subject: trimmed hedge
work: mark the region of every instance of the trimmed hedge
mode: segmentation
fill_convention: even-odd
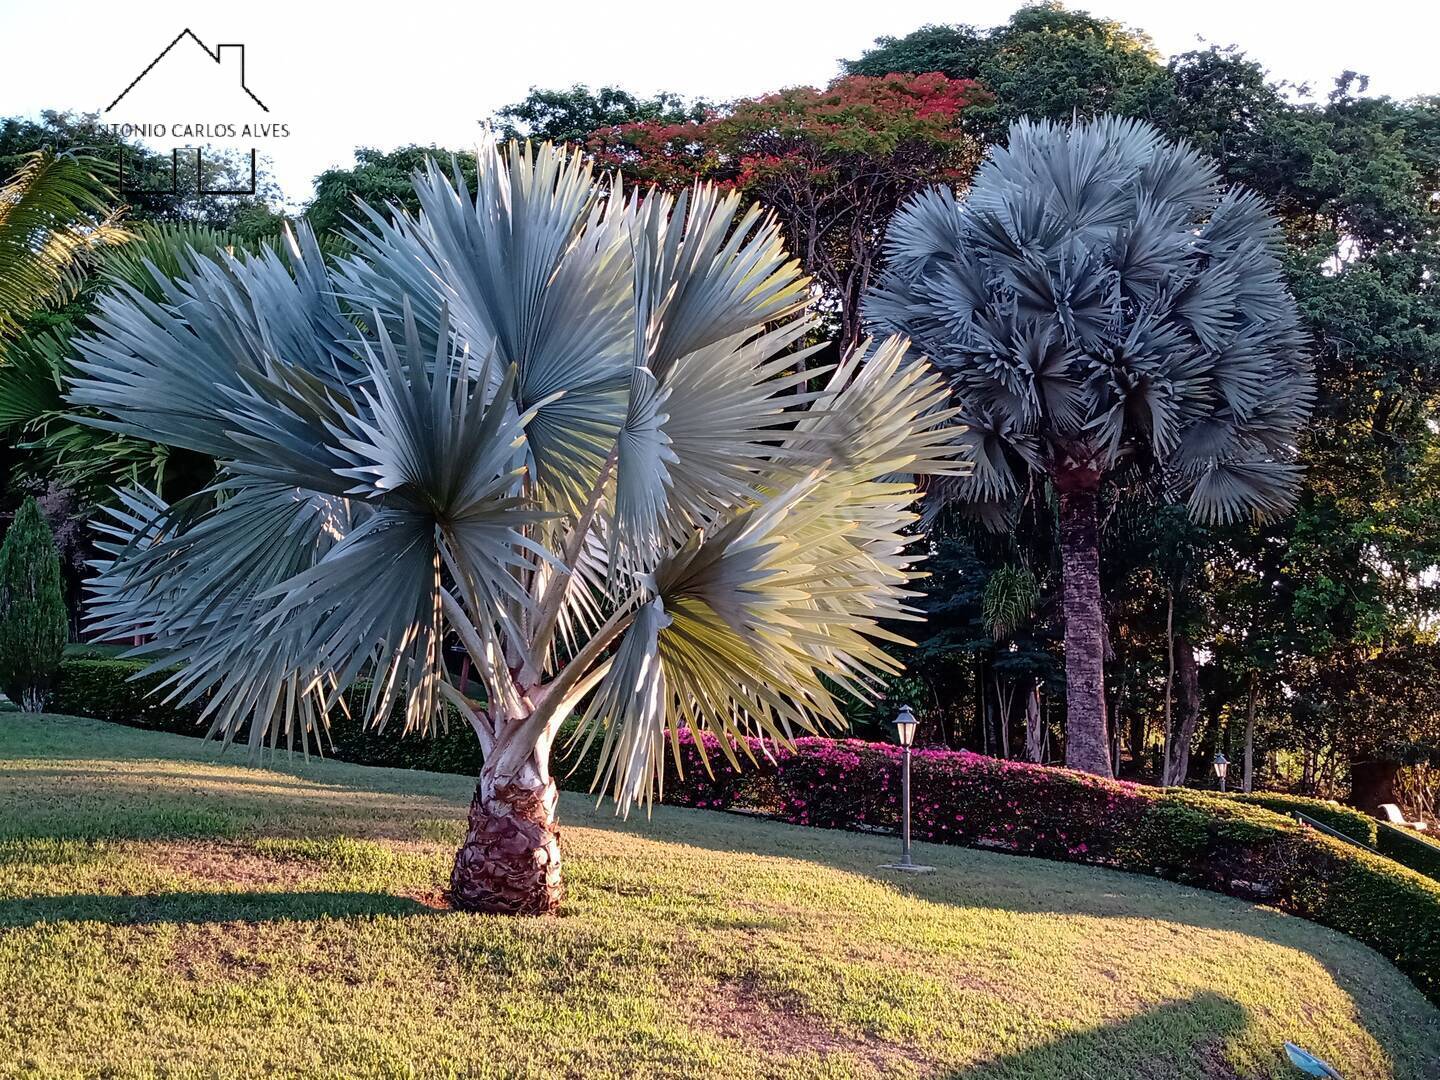
[[[1252,793],[1233,793],[1223,797],[1260,806],[1286,816],[1301,813],[1371,848],[1377,848],[1377,820],[1361,811],[1329,800],[1281,793],[1256,792]]]
[[[154,692],[165,677],[162,673],[135,679],[149,665],[147,661],[85,657],[67,658],[62,661],[49,707],[52,712],[91,717],[130,726],[189,735],[203,735],[205,729],[198,727],[199,707],[178,708],[163,702],[162,696]]]
[[[1433,879],[1440,880],[1440,844],[1413,830],[1400,827],[1384,822],[1379,824],[1378,846],[1381,853]]]
[[[1389,958],[1433,1001],[1440,1005],[1440,883],[1388,859],[1350,846],[1267,809],[1262,800],[1147,787],[1066,770],[985,757],[962,751],[919,750],[912,755],[913,835],[920,840],[978,847],[1142,873],[1266,903],[1351,935]],[[731,765],[713,736],[696,742],[683,732],[678,742],[680,770],[667,766],[664,799],[671,804],[709,809],[750,808],[794,824],[831,828],[893,831],[899,822],[900,752],[897,747],[854,740],[800,738],[791,750],[753,739],[733,747],[740,766]],[[195,736],[195,710],[176,710],[144,696],[152,680],[123,681],[144,666],[132,660],[76,660],[63,663],[55,709]],[[397,725],[387,733],[359,732],[353,720],[335,720],[335,756],[344,760],[475,774],[480,759],[469,726],[455,718],[447,735],[401,740]],[[586,789],[593,774],[593,756],[567,777],[563,760],[556,768],[564,787]],[[1276,807],[1297,808],[1287,797],[1264,797]]]

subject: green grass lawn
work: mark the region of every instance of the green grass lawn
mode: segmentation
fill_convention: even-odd
[[[919,845],[935,876],[898,879],[875,868],[893,855],[893,841],[665,807],[623,823],[576,794],[561,799],[569,894],[560,918],[523,921],[446,912],[439,901],[471,786],[461,777],[282,759],[262,770],[199,741],[77,719],[0,714],[0,1076],[573,1076],[818,1077],[907,1075],[1003,1080],[1292,1076],[1279,1048],[1289,1038],[1328,1058],[1346,1078],[1440,1078],[1440,1014],[1383,958],[1340,934],[1239,901],[1135,876],[976,851]]]

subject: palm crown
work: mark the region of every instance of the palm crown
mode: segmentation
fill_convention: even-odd
[[[422,212],[374,213],[352,235],[355,253],[328,266],[303,227],[288,256],[192,258],[158,303],[125,286],[102,304],[95,333],[83,343],[71,400],[102,411],[104,427],[208,453],[224,463],[212,491],[175,507],[132,491],[109,521],[108,561],[94,583],[96,624],[108,635],[145,634],[177,698],[205,701],[212,733],[229,738],[248,721],[250,743],[304,740],[359,675],[372,678],[365,711],[382,723],[399,700],[409,729],[441,723],[447,699],[472,721],[486,758],[467,847],[502,817],[532,822],[528,843],[556,863],[541,899],[493,849],[456,868],[457,897],[506,910],[548,910],[558,896],[558,851],[547,837],[554,806],[547,756],[562,718],[579,711],[587,737],[601,740],[604,781],[624,805],[658,787],[666,741],[682,731],[791,733],[840,721],[835,691],[863,694],[896,663],[880,648],[882,621],[908,617],[910,473],[952,470],[956,435],[942,382],[893,338],[844,359],[815,391],[796,370],[797,345],[814,324],[805,316],[807,285],[770,219],[703,185],[679,198],[599,186],[578,155],[511,146],[508,157],[482,150],[477,193],[431,164],[416,180]],[[449,679],[441,646],[452,633],[466,648],[485,691],[473,700]]]
[[[1007,147],[994,148],[962,201],[939,189],[918,196],[895,217],[888,234],[888,270],[866,304],[867,317],[880,329],[906,333],[945,375],[977,445],[974,473],[949,485],[961,502],[984,511],[1001,508],[1020,491],[1027,467],[1062,478],[1068,473],[1102,475],[1125,463],[1159,464],[1201,520],[1228,520],[1253,511],[1272,513],[1288,507],[1296,485],[1295,445],[1313,397],[1296,307],[1284,284],[1277,253],[1278,227],[1257,195],[1220,185],[1215,165],[1188,146],[1169,142],[1145,122],[1108,116],[1071,126],[1024,121],[1012,126]]]
[[[1219,185],[1216,167],[1188,146],[1169,142],[1144,122],[1107,116],[1074,125],[1022,122],[1012,126],[1007,147],[993,148],[962,203],[946,190],[920,195],[898,214],[888,231],[888,269],[866,303],[867,318],[882,330],[907,333],[947,378],[960,418],[974,433],[974,470],[942,486],[943,492],[993,525],[1004,521],[1030,470],[1050,478],[1056,490],[1064,588],[1067,763],[1105,776],[1111,772],[1103,670],[1106,631],[1100,592],[1097,493],[1104,476],[1133,464],[1188,498],[1192,514],[1208,522],[1282,511],[1292,503],[1297,481],[1296,444],[1313,396],[1295,304],[1286,290],[1276,252],[1277,226],[1257,196]]]

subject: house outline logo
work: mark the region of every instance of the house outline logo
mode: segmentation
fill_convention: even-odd
[[[241,43],[219,43],[213,51],[187,27],[180,32],[126,87],[103,111],[108,114],[166,57],[177,44],[187,37],[203,50],[217,65],[222,65],[222,50],[231,48],[239,49],[240,66],[239,64],[240,88],[261,110],[268,113],[269,109],[247,85],[245,75],[245,45]]]
[[[187,38],[196,45],[223,75],[236,65],[225,63],[227,55],[233,61],[235,54],[225,50],[238,50],[238,88],[248,99],[244,104],[246,109],[257,108],[267,115],[272,110],[248,85],[246,74],[246,46],[239,42],[219,43],[212,49],[187,26],[158,53],[101,112],[102,116],[110,114]],[[192,138],[232,138],[238,135],[249,137],[289,137],[288,124],[233,124],[203,125],[204,130],[195,132],[183,124],[145,123],[133,125],[111,123],[111,127],[127,137],[133,133],[145,138],[164,138],[168,132],[188,141]],[[257,191],[257,149],[249,148],[249,185],[232,188],[210,188],[204,185],[203,147],[185,144],[171,149],[169,194],[180,195],[181,156],[193,157],[195,175],[194,194],[204,196],[226,196],[255,195]],[[167,194],[163,186],[132,186],[126,167],[126,148],[122,141],[117,153],[119,191],[133,194]]]

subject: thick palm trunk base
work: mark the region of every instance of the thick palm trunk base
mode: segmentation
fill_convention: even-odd
[[[519,783],[498,784],[483,771],[470,811],[466,838],[456,857],[451,879],[450,898],[455,908],[478,912],[513,915],[539,915],[555,913],[563,897],[559,835],[555,822],[557,791],[552,780],[535,787]]]
[[[1098,491],[1092,486],[1060,487],[1059,528],[1063,575],[1064,642],[1067,688],[1066,763],[1069,767],[1108,777],[1112,775],[1108,743],[1103,671],[1105,639],[1099,569]]]

